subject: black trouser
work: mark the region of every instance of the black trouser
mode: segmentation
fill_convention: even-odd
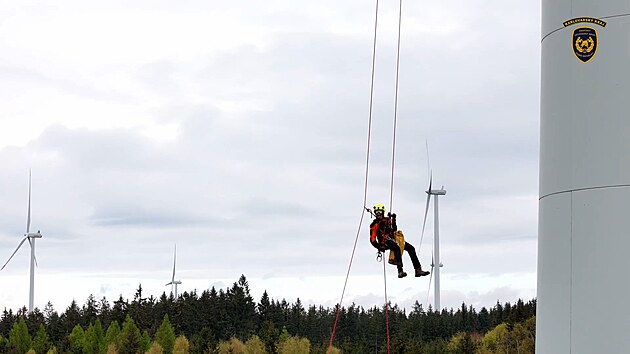
[[[402,262],[401,251],[399,246],[397,242],[392,239],[385,239],[385,249],[388,249],[394,252],[395,260],[398,269],[401,270],[403,265]],[[414,247],[407,242],[405,242],[404,249],[409,255],[411,259],[414,269],[418,269],[421,266]]]

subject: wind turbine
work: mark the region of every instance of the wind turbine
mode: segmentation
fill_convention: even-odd
[[[30,280],[29,303],[29,312],[33,312],[34,294],[34,268],[37,263],[35,256],[35,239],[43,237],[42,236],[39,230],[35,233],[30,233],[31,209],[31,173],[29,170],[29,178],[28,201],[27,221],[26,232],[24,235],[24,237],[15,250],[4,265],[0,269],[0,271],[3,270],[17,252],[24,242],[28,240],[31,248],[30,265]]]
[[[171,293],[173,293],[173,285],[174,287],[174,298],[176,302],[177,300],[177,286],[178,284],[182,284],[182,282],[178,280],[176,282],[175,278],[175,274],[176,256],[176,246],[175,244],[174,255],[173,270],[171,282],[167,283],[166,286],[171,285],[172,288]]]
[[[429,209],[431,196],[435,196],[434,199],[434,246],[433,257],[431,267],[432,268],[431,275],[435,275],[434,280],[434,311],[441,311],[440,296],[440,269],[444,265],[440,262],[439,243],[439,215],[438,200],[440,195],[447,195],[443,185],[440,189],[432,189],[432,172],[429,167],[430,174],[429,179],[429,185],[427,191],[426,190],[427,195],[425,211],[421,237],[421,243],[423,238]],[[427,145],[427,161],[429,161],[428,154],[428,142]]]

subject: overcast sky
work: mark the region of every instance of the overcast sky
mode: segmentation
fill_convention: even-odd
[[[148,295],[161,296],[171,278],[174,243],[178,251],[176,278],[182,281],[179,292],[229,286],[244,273],[257,302],[265,289],[271,297],[332,306],[339,300],[362,211],[375,3],[356,0],[178,1],[8,1],[0,2],[0,195],[0,261],[4,264],[25,234],[29,173],[32,168],[32,230],[41,230],[43,238],[37,241],[35,306],[42,308],[49,300],[61,312],[75,299],[83,305],[88,295],[131,298],[140,282]],[[423,243],[419,244],[428,178],[425,140],[429,147],[434,186],[444,186],[448,194],[440,199],[440,231],[442,267],[442,306],[457,307],[463,302],[478,307],[536,297],[536,271],[539,121],[540,3],[529,1],[454,0],[441,2],[403,1],[399,101],[393,207],[408,241],[416,246],[423,266],[430,269],[433,240],[431,213]],[[380,0],[368,205],[389,203],[395,79],[398,0]],[[369,217],[364,219],[344,302],[370,306],[383,303],[383,269],[368,241]],[[28,247],[26,243],[0,275],[0,307],[15,308],[28,304]],[[397,279],[395,267],[387,266],[389,300],[402,305],[434,303],[428,277]],[[405,254],[405,269],[411,273],[413,265]]]

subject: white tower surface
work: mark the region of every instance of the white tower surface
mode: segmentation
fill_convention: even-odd
[[[630,309],[628,305],[630,261],[630,2],[626,0],[542,0],[542,25],[540,177],[536,354],[628,353],[630,349]]]

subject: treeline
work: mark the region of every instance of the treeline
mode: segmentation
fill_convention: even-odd
[[[115,353],[174,352],[178,340],[180,352],[199,353],[238,353],[249,344],[251,348],[259,348],[249,353],[286,353],[286,346],[307,347],[308,351],[288,351],[295,353],[326,353],[337,309],[311,305],[305,308],[299,299],[292,303],[270,299],[266,290],[258,302],[253,300],[245,275],[229,288],[204,290],[200,295],[196,292],[185,292],[176,299],[163,293],[161,297],[143,297],[141,285],[130,302],[121,296],[111,304],[106,298],[98,300],[91,295],[81,307],[74,301],[60,314],[49,302],[43,310],[36,309],[30,313],[24,308],[15,313],[5,309],[0,319],[0,352],[24,354],[30,349],[39,354],[53,350],[58,353]],[[426,310],[417,301],[409,313],[393,304],[388,309],[391,353],[533,353],[536,302],[518,300],[516,304],[498,302],[493,308],[476,311],[473,307],[462,304],[458,309],[435,311],[429,306]],[[387,353],[387,343],[384,307],[374,307],[367,309],[353,304],[341,308],[334,338],[334,346],[344,354]],[[162,345],[165,332],[170,339]]]

